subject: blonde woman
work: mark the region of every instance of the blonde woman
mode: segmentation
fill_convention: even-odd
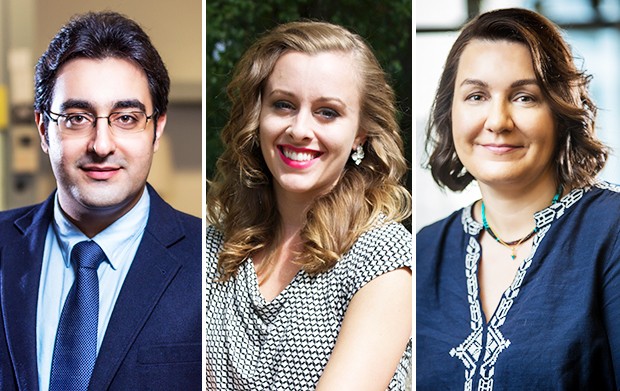
[[[228,90],[232,104],[230,120],[221,133],[226,148],[218,163],[218,172],[207,193],[207,264],[206,365],[208,389],[236,390],[399,390],[404,389],[411,360],[411,235],[399,222],[410,215],[410,196],[400,182],[407,169],[395,114],[394,96],[381,68],[365,41],[341,27],[323,22],[294,22],[276,27],[253,44],[238,63]]]

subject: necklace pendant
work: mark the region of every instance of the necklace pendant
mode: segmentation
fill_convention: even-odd
[[[514,260],[516,259],[516,248],[511,248],[511,259]]]

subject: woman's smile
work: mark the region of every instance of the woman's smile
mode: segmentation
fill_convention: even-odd
[[[294,168],[304,168],[308,167],[314,163],[323,153],[319,151],[306,148],[299,148],[289,145],[278,145],[278,151],[280,152],[280,156],[284,163]]]
[[[525,147],[518,145],[514,144],[496,143],[484,143],[479,145],[484,148],[488,151],[492,153],[497,155],[501,155],[508,154],[515,151],[520,150]]]

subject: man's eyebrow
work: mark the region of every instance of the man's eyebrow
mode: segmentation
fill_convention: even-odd
[[[60,108],[63,113],[69,109],[77,109],[84,110],[90,112],[95,112],[96,110],[94,105],[90,102],[85,100],[75,99],[69,99],[61,104]],[[146,112],[146,108],[144,104],[140,101],[136,99],[128,99],[114,102],[112,107],[112,111],[122,109],[137,109]]]
[[[140,101],[136,99],[129,99],[127,100],[116,101],[111,109],[113,110],[124,109],[138,109],[141,111],[146,112],[146,108],[144,104]]]
[[[94,111],[94,106],[89,102],[84,100],[74,99],[69,99],[61,104],[60,107],[61,112],[65,112],[69,109],[80,109],[90,111]]]

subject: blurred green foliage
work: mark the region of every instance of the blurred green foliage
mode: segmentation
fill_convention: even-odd
[[[216,161],[222,150],[219,133],[227,120],[230,106],[225,90],[232,74],[233,67],[244,52],[257,37],[278,24],[301,19],[315,19],[339,24],[364,37],[371,46],[384,69],[389,75],[391,84],[396,91],[407,160],[411,163],[412,115],[412,5],[411,0],[394,0],[372,1],[348,0],[339,1],[313,0],[286,1],[282,0],[211,0],[206,2],[206,172],[208,180],[213,177]],[[411,188],[411,174],[409,174],[407,187]]]

